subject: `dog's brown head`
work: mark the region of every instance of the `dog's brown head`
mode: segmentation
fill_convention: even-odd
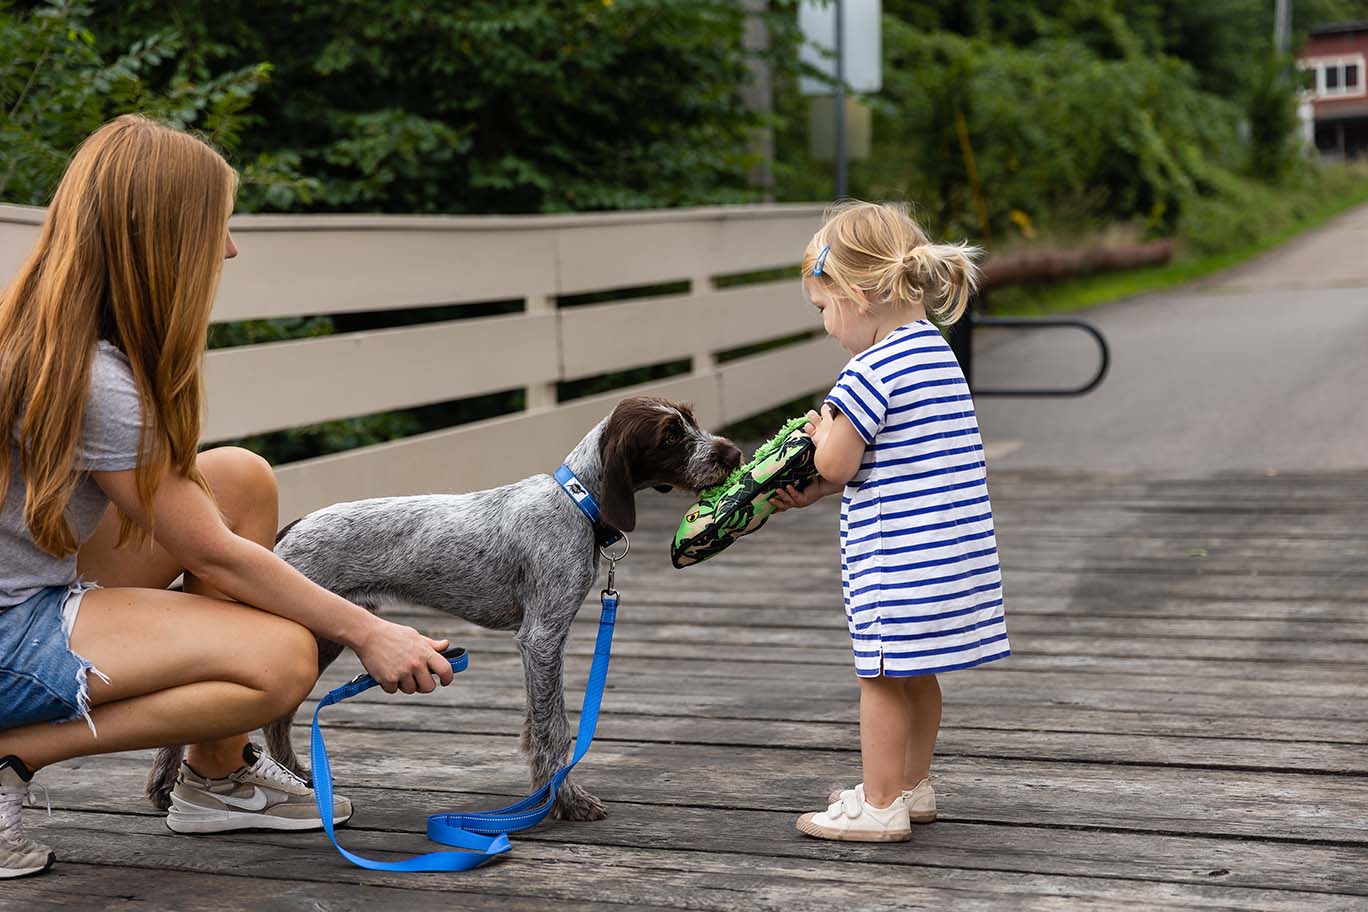
[[[666,490],[676,486],[696,491],[721,482],[741,461],[741,452],[731,441],[708,433],[700,428],[690,406],[654,397],[633,397],[622,401],[611,415],[600,441],[600,454],[603,471],[602,513],[605,522],[622,531],[632,531],[635,526],[634,492],[649,487]]]

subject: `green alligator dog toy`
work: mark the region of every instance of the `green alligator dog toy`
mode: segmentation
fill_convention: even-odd
[[[778,490],[793,484],[800,489],[818,475],[814,465],[814,446],[810,437],[802,432],[809,418],[801,417],[788,421],[776,436],[759,448],[748,462],[732,472],[725,481],[701,492],[699,501],[687,511],[676,532],[672,549],[672,562],[677,569],[703,561],[727,548],[737,539],[760,529],[775,510],[768,498]]]

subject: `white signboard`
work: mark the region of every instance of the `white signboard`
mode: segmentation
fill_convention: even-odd
[[[853,91],[861,93],[878,92],[881,88],[881,0],[839,0],[843,12],[844,80]],[[804,0],[799,9],[799,24],[804,40],[799,59],[835,79],[836,65],[834,57],[837,1]],[[833,91],[830,85],[814,78],[800,78],[800,92],[805,95],[830,95]]]

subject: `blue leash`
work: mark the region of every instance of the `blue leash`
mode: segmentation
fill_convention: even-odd
[[[316,805],[325,831],[339,853],[354,865],[371,870],[408,872],[469,870],[511,849],[507,836],[501,834],[493,837],[464,834],[442,842],[468,850],[460,852],[432,852],[395,861],[374,861],[355,854],[341,847],[335,836],[333,820],[333,778],[324,739],[319,724],[319,714],[323,708],[355,696],[378,685],[369,674],[362,674],[328,693],[319,703],[314,714],[311,737],[311,762]],[[463,671],[468,666],[468,657],[464,649],[442,653],[449,659],[453,672]]]
[[[346,700],[378,685],[369,674],[363,674],[329,692],[315,709],[311,737],[311,761],[316,803],[324,830],[340,854],[357,866],[372,870],[410,872],[444,872],[470,870],[511,849],[507,834],[526,830],[539,824],[551,811],[557,790],[592,745],[608,671],[619,596],[614,587],[615,563],[627,554],[626,550],[616,558],[603,551],[610,563],[607,584],[601,595],[601,610],[594,654],[584,695],[576,740],[576,748],[570,763],[556,772],[546,784],[528,797],[498,810],[465,814],[435,814],[428,817],[427,836],[432,841],[466,850],[458,852],[436,851],[396,861],[372,861],[342,848],[335,837],[333,818],[333,780],[325,743],[319,724],[319,714],[324,707]],[[554,476],[583,512],[598,525],[598,506],[566,466]],[[443,652],[455,673],[468,667],[468,654],[458,647]]]

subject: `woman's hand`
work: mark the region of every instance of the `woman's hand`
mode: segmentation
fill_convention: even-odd
[[[428,693],[436,689],[438,680],[443,687],[450,684],[454,676],[450,662],[439,653],[449,645],[448,640],[432,640],[412,628],[373,617],[374,622],[362,635],[353,648],[366,670],[379,684],[385,692]]]
[[[150,516],[143,506],[137,490],[134,470],[94,473],[95,480],[117,506],[146,529],[155,530],[155,539],[187,570],[226,596],[297,622],[323,638],[353,648],[365,668],[386,692],[432,692],[437,681],[446,686],[453,678],[450,662],[438,652],[449,644],[444,640],[433,640],[410,628],[377,618],[363,608],[317,585],[266,548],[240,537],[227,528],[217,506],[194,482],[174,472],[167,475],[158,489]]]

